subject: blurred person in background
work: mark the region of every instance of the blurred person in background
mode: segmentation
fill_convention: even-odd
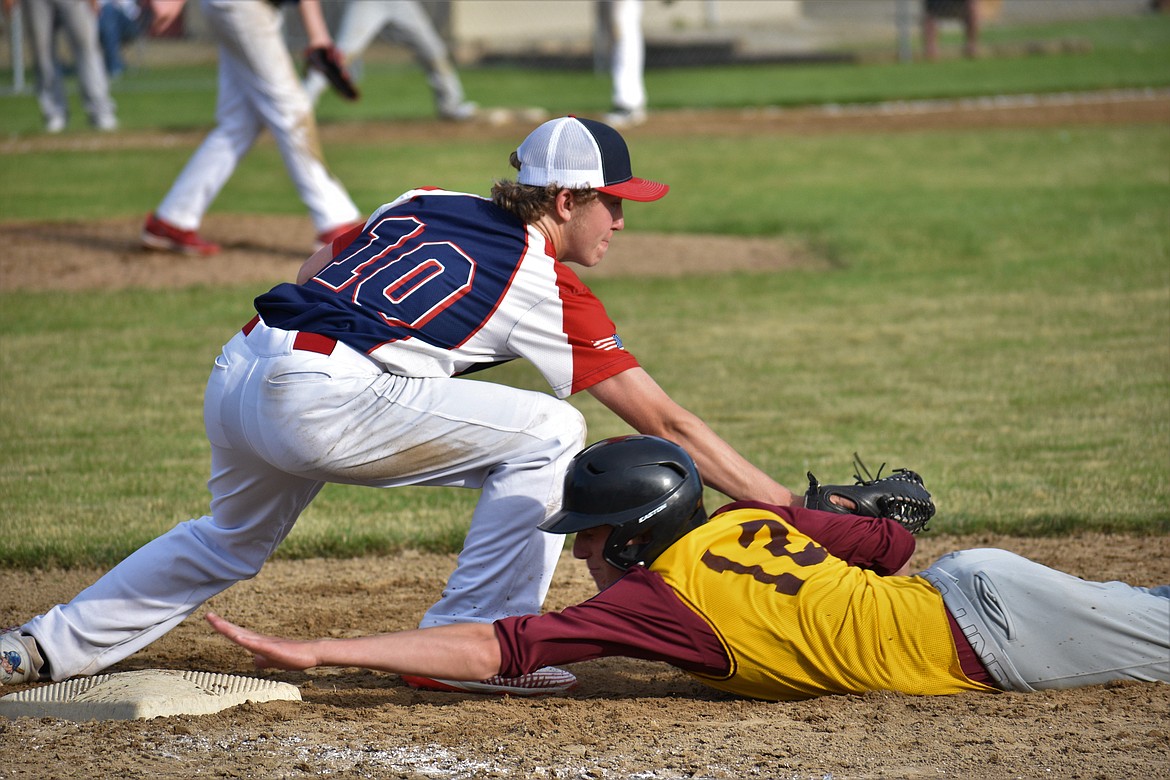
[[[938,34],[940,20],[961,20],[964,32],[964,56],[971,58],[977,57],[980,21],[979,0],[924,0],[922,27],[925,57],[930,61],[938,60]]]
[[[264,129],[271,131],[287,171],[311,217],[320,246],[365,222],[345,188],[328,170],[321,151],[312,104],[301,82],[283,35],[279,0],[201,0],[200,8],[218,48],[218,90],[215,127],[187,163],[156,210],[148,217],[141,234],[142,245],[150,249],[202,256],[217,254],[221,247],[202,238],[197,231],[209,207]],[[310,47],[333,45],[319,0],[299,0],[298,6]],[[153,32],[165,31],[179,17],[186,0],[152,0]]]
[[[109,83],[100,52],[98,29],[97,0],[3,0],[5,12],[10,18],[17,5],[21,8],[37,72],[36,93],[46,132],[59,134],[67,127],[69,111],[64,82],[64,69],[57,56],[56,37],[58,31],[64,31],[72,52],[84,109],[92,126],[101,131],[117,130],[115,106],[109,91]]]
[[[351,67],[384,28],[390,28],[392,38],[408,46],[426,74],[428,83],[433,93],[437,116],[449,121],[465,121],[475,117],[478,109],[476,104],[465,99],[463,87],[447,46],[437,31],[426,9],[419,0],[347,0],[338,28],[336,47],[342,52],[345,62]],[[329,84],[325,76],[315,70],[310,70],[305,80],[305,88],[314,104]]]
[[[98,23],[100,45],[108,77],[115,80],[121,76],[125,70],[125,64],[122,54],[123,47],[138,39],[148,24],[148,15],[143,9],[144,0],[99,0]]]
[[[643,0],[598,0],[596,7],[597,15],[596,46],[606,54],[612,83],[611,110],[605,117],[605,121],[612,126],[621,128],[643,123],[646,119],[647,97],[644,81],[645,45],[642,24],[644,5]]]

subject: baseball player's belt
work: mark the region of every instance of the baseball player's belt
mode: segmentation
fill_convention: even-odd
[[[308,351],[325,355],[331,355],[338,343],[335,339],[315,333],[301,331],[294,337],[293,350]],[[242,332],[246,337],[260,321],[260,316],[256,315],[242,328]]]

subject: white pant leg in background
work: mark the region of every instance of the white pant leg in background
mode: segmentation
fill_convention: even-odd
[[[198,229],[207,211],[258,137],[263,127],[258,115],[252,108],[246,95],[235,86],[234,67],[221,57],[218,72],[218,91],[216,113],[217,124],[200,145],[188,161],[155,211],[158,217],[182,229],[189,230]]]
[[[334,39],[334,45],[342,54],[347,65],[360,56],[378,35],[380,31],[389,21],[393,12],[391,4],[382,0],[363,0],[359,2],[347,0]],[[325,76],[315,69],[310,69],[303,84],[311,101],[315,105],[324,91],[330,86]]]
[[[371,360],[339,344],[331,357],[292,349],[295,333],[267,328],[261,323],[247,336],[237,335],[216,359],[205,398],[205,424],[212,447],[211,506],[209,515],[181,524],[138,550],[67,604],[58,606],[23,626],[43,648],[54,680],[100,671],[156,640],[208,599],[238,581],[255,575],[326,481],[372,486],[435,485],[483,488],[462,555],[442,599],[428,614],[428,622],[485,621],[508,615],[539,612],[563,544],[562,537],[538,531],[537,525],[558,506],[567,464],[584,443],[584,419],[571,405],[545,394],[463,379],[406,379],[383,373]]]
[[[603,0],[610,8],[612,31],[611,71],[613,108],[636,111],[645,109],[647,102],[644,79],[645,44],[642,26],[643,0]]]
[[[91,124],[95,126],[111,129],[116,123],[114,102],[111,97],[108,76],[101,53],[96,10],[87,2],[77,3],[70,0],[54,0],[62,28],[70,42],[74,56],[83,107]]]
[[[334,44],[342,52],[347,63],[351,63],[362,55],[384,27],[390,27],[394,38],[410,48],[419,64],[424,70],[440,114],[457,110],[464,101],[463,87],[446,45],[436,30],[426,11],[418,0],[348,0],[340,21]],[[324,76],[314,69],[305,80],[305,87],[314,105],[328,85]]]
[[[271,131],[289,175],[317,231],[321,233],[357,220],[361,214],[343,186],[329,171],[322,156],[312,105],[304,91],[281,32],[282,18],[278,9],[264,0],[202,0],[202,10],[219,48],[219,79],[216,114],[217,124],[186,165],[155,212],[161,218],[183,229],[196,230],[210,206],[264,127]]]
[[[1170,681],[1170,587],[1142,588],[1119,582],[1102,583],[1083,580],[1003,550],[977,549],[956,552],[941,558],[920,574],[942,593],[943,600],[998,685],[1005,690],[1025,691],[1086,686],[1115,680]]]
[[[21,4],[36,73],[36,91],[39,108],[46,123],[58,122],[64,123],[68,116],[68,102],[66,98],[62,76],[59,70],[54,53],[55,28],[54,23],[54,8],[50,0],[32,0]]]
[[[435,28],[431,19],[419,0],[385,0],[394,6],[391,24],[396,37],[412,50],[417,61],[423,69],[434,97],[437,112],[442,116],[458,110],[464,102],[464,90],[447,46]]]
[[[42,115],[47,123],[55,120],[63,122],[68,118],[68,103],[63,79],[54,49],[58,28],[64,32],[74,56],[83,107],[92,125],[109,129],[115,125],[115,107],[109,91],[109,85],[99,45],[96,11],[87,3],[74,0],[24,0],[22,6],[37,74],[37,96]]]

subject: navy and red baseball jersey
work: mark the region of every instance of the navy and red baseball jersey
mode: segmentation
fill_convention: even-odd
[[[363,229],[334,243],[334,260],[304,285],[282,284],[255,300],[257,310],[268,326],[314,333],[334,338],[370,356],[392,374],[414,377],[456,376],[522,357],[535,365],[561,399],[639,364],[624,347],[603,305],[569,267],[556,260],[555,248],[536,230],[481,196],[433,189],[415,189],[376,210]]]

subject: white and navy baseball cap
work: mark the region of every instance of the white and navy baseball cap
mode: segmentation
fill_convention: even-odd
[[[624,140],[614,128],[597,121],[568,116],[546,121],[533,131],[519,146],[517,153],[521,165],[517,181],[521,184],[543,187],[552,184],[568,188],[592,188],[620,198],[644,202],[655,201],[666,195],[669,190],[668,185],[633,176],[628,149]]]

